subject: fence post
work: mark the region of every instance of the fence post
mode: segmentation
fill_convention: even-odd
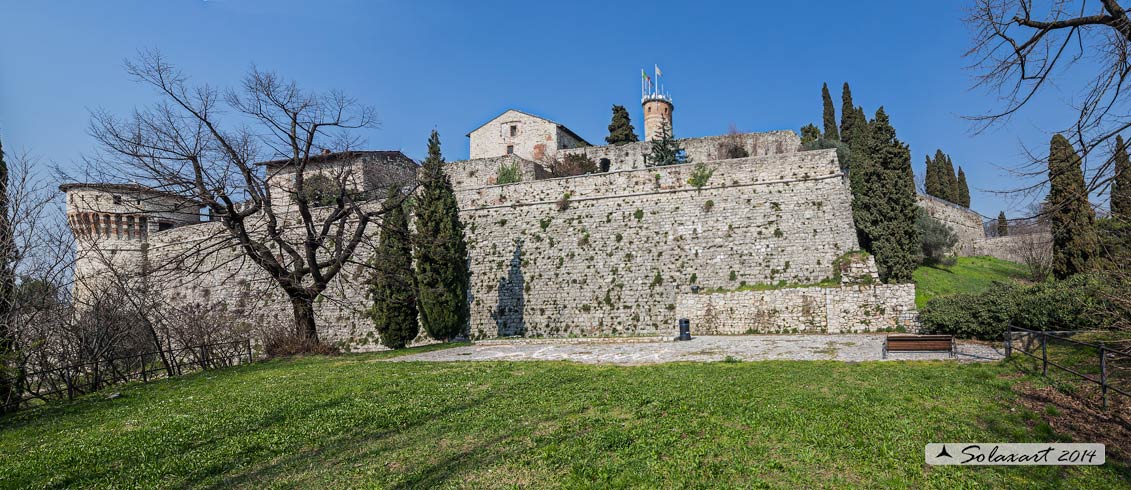
[[[1106,348],[1103,342],[1099,342],[1100,368],[1101,371],[1100,376],[1102,399],[1102,405],[1105,410],[1107,407],[1107,402],[1108,398],[1107,393],[1107,387],[1106,380],[1107,382],[1106,363],[1106,354],[1105,352]]]
[[[1012,325],[1009,325],[1007,329],[1005,341],[1005,357],[1007,358],[1011,356],[1012,350]]]
[[[1041,333],[1042,361],[1043,364],[1042,369],[1042,375],[1047,377],[1047,367],[1048,363],[1047,358],[1047,333],[1043,331]]]

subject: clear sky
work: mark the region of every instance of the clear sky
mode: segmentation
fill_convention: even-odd
[[[86,131],[90,110],[100,107],[122,115],[155,99],[153,92],[130,81],[121,64],[140,49],[156,48],[197,82],[233,87],[252,63],[298,81],[305,89],[339,89],[377,108],[382,127],[366,134],[369,149],[399,149],[420,160],[430,129],[439,130],[448,161],[468,157],[467,132],[512,107],[562,122],[591,142],[602,145],[613,103],[628,106],[638,133],[642,126],[639,101],[640,69],[660,65],[675,103],[674,127],[677,138],[723,134],[733,122],[741,131],[795,130],[807,123],[821,124],[821,82],[828,82],[839,112],[841,83],[850,82],[855,100],[870,116],[883,104],[901,138],[910,144],[916,173],[922,174],[924,157],[941,147],[967,172],[975,211],[994,217],[1000,209],[1016,217],[1028,203],[984,191],[1016,186],[1001,169],[1024,161],[1022,143],[1040,149],[1069,114],[1058,104],[1039,104],[1002,126],[976,137],[962,116],[983,113],[997,104],[994,95],[971,89],[973,75],[964,56],[972,37],[962,21],[967,2],[864,1],[790,2],[442,1],[28,1],[0,0],[0,135],[7,151],[27,151],[44,161],[72,167],[95,146]]]

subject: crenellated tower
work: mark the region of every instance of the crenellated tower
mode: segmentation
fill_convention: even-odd
[[[662,127],[665,123],[672,129],[672,115],[674,108],[670,94],[663,90],[661,70],[656,65],[655,70],[655,79],[653,79],[642,70],[642,105],[644,116],[644,135],[647,142],[658,138]]]
[[[144,273],[146,246],[150,234],[200,222],[200,204],[181,196],[135,184],[71,183],[59,186],[66,195],[67,215],[68,223],[76,239],[76,252],[74,272],[74,294],[76,301],[82,301],[87,293],[97,288],[98,281],[111,277],[129,277]]]

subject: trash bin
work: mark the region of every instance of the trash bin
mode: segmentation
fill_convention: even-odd
[[[690,331],[690,324],[689,319],[685,318],[681,318],[678,320],[679,328],[679,335],[676,340],[685,341],[691,340]]]

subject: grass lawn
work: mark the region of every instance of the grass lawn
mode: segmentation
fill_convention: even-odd
[[[914,271],[913,280],[916,285],[916,306],[922,308],[929,299],[939,296],[961,293],[977,293],[983,291],[994,281],[1023,281],[1027,279],[1027,268],[1023,265],[986,256],[980,257],[958,257],[955,266],[921,266]]]
[[[1112,462],[1102,467],[930,467],[923,464],[923,444],[948,441],[1060,441],[1036,413],[1017,405],[1013,383],[1034,381],[1005,365],[943,362],[772,362],[599,366],[557,362],[383,363],[384,353],[271,361],[123,388],[115,400],[97,394],[75,402],[39,407],[0,420],[0,485],[7,487],[263,487],[335,488],[346,487],[698,487],[1109,488],[1128,487],[1128,467]]]

